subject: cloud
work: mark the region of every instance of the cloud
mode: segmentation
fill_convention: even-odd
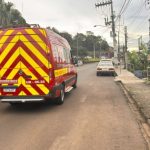
[[[110,7],[103,7],[103,9],[100,8],[96,10],[95,8],[95,4],[96,2],[100,2],[102,0],[47,0],[4,0],[6,1],[10,1],[14,3],[16,8],[20,10],[27,21],[29,23],[35,23],[39,24],[44,27],[48,26],[55,27],[59,30],[62,31],[66,31],[72,33],[70,34],[74,34],[78,32],[82,32],[84,33],[89,30],[93,31],[96,34],[100,34],[110,42],[112,42],[112,38],[110,38],[110,32],[111,28],[106,31],[105,32],[106,28],[93,28],[94,24],[99,24],[104,25],[104,16],[105,18],[107,14],[110,19]],[[127,8],[125,13],[123,14],[121,23],[125,25],[128,25],[128,32],[131,33],[144,33],[148,32],[148,20],[146,20],[148,16],[149,12],[149,11],[146,10],[144,5],[144,1],[138,0],[132,0],[132,2]],[[116,16],[118,14],[124,2],[124,0],[113,0],[114,10],[116,12]],[[124,30],[121,30],[122,37],[123,35]]]

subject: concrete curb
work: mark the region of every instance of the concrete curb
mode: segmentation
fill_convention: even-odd
[[[148,124],[147,120],[148,121],[146,117],[142,111],[140,106],[139,108],[139,106],[136,100],[135,101],[135,97],[133,97],[132,93],[130,91],[122,82],[123,81],[119,81],[124,88],[127,92],[130,97],[130,99],[131,97],[133,101],[140,113],[144,119],[146,123],[147,122]],[[117,80],[117,82],[118,82],[118,81]]]
[[[121,80],[115,80],[115,82],[119,83],[122,89],[125,95],[128,100],[128,104],[129,103],[133,105],[135,105],[136,108],[139,112],[143,120],[144,118],[144,121],[141,121],[137,120],[141,131],[143,135],[143,136],[145,139],[147,143],[148,149],[150,150],[150,124],[148,120],[145,116],[138,104],[134,97],[133,98],[132,93],[130,93],[129,89],[123,84]],[[133,100],[130,100],[131,99]]]

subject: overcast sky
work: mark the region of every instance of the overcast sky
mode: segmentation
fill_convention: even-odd
[[[86,31],[93,31],[96,35],[100,35],[104,37],[112,45],[112,38],[110,38],[110,27],[98,27],[94,28],[93,26],[99,24],[104,26],[104,19],[107,15],[110,19],[110,9],[111,8],[107,7],[96,9],[94,4],[103,0],[37,0],[4,0],[9,1],[14,3],[15,7],[20,11],[28,23],[35,23],[40,24],[43,28],[48,26],[57,28],[60,31],[66,31],[74,35],[78,32],[86,33]],[[131,0],[131,2],[127,8],[121,19],[121,25],[128,26],[128,33],[129,41],[128,39],[129,47],[133,47],[137,46],[137,38],[141,35],[143,35],[143,40],[148,41],[148,19],[150,16],[150,10],[145,8],[145,0]],[[125,0],[113,0],[114,4],[114,10],[117,16]],[[123,26],[121,28],[120,36],[123,44],[123,31],[124,33]],[[119,30],[117,25],[116,30]],[[120,23],[115,23],[118,24]]]

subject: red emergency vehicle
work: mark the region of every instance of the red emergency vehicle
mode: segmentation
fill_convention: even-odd
[[[62,104],[64,101],[64,97],[65,93],[76,87],[77,81],[77,72],[72,60],[70,49],[71,49],[68,43],[64,38],[50,30],[38,27],[30,28],[32,27],[20,27],[16,28],[2,29],[0,31],[0,94],[0,98],[2,102],[8,102],[13,105],[21,102],[37,102],[52,99],[50,98],[55,98],[57,104]]]

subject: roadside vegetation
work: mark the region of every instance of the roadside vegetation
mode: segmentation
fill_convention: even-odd
[[[129,65],[128,67],[130,71],[136,74],[136,73],[140,75],[138,76],[141,76],[146,77],[147,75],[147,67],[149,66],[149,62],[148,59],[149,53],[148,48],[144,45],[142,45],[141,50],[137,52],[136,51],[128,52]]]
[[[26,22],[24,18],[23,18],[21,14],[18,10],[14,8],[14,4],[10,2],[5,2],[4,0],[0,0],[0,27],[3,28],[8,27],[13,25],[17,25],[15,24],[19,25],[26,24]]]
[[[61,32],[56,29],[57,28],[52,27],[51,29],[55,32],[59,34],[67,40],[71,46],[72,50],[72,53],[75,57],[77,54],[77,46],[78,48],[78,56],[83,59],[86,59],[87,56],[94,58],[94,49],[95,51],[95,59],[99,58],[101,56],[106,54],[111,53],[111,55],[113,55],[113,51],[112,53],[111,48],[105,39],[104,39],[100,36],[98,36],[94,35],[94,33],[90,31],[87,31],[86,34],[80,33],[78,33],[75,35],[74,36],[67,32]],[[50,28],[49,26],[48,28]]]
[[[63,37],[67,39],[67,40],[71,46],[73,56],[77,56],[77,48],[78,50],[78,57],[86,63],[91,62],[98,61],[100,57],[101,56],[108,55],[106,54],[111,53],[111,56],[113,56],[112,48],[108,45],[107,41],[100,36],[95,36],[93,32],[89,31],[86,32],[86,34],[80,33],[78,33],[75,35],[74,36],[67,32],[62,32],[58,31],[55,27],[47,27],[49,28],[55,32],[59,34]],[[9,2],[5,2],[4,0],[0,0],[0,28],[13,27],[11,26],[21,25],[25,25],[27,24],[25,19],[22,16],[20,12],[16,9],[15,8],[13,3]],[[88,56],[89,58],[86,57]],[[110,50],[111,48],[111,52]]]

